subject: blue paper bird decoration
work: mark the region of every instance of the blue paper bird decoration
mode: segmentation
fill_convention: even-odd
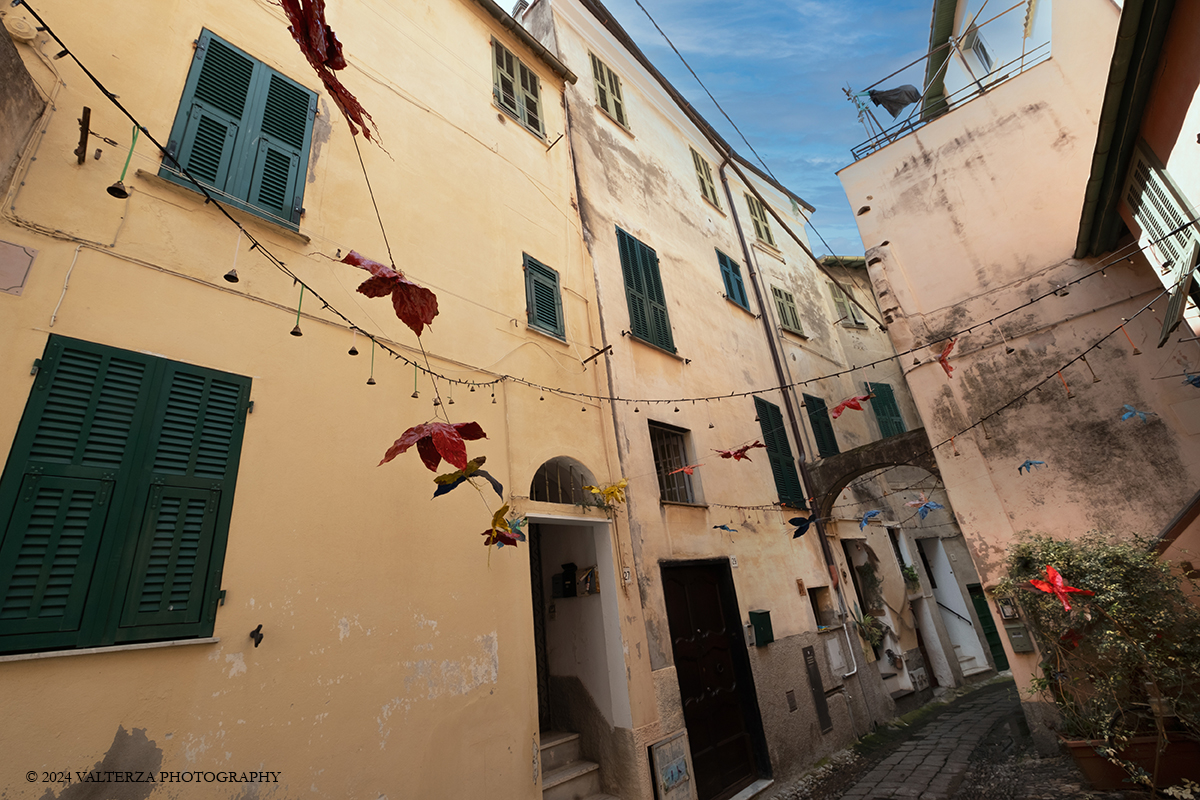
[[[1200,374],[1195,375],[1187,374],[1183,383],[1186,384],[1190,384],[1196,388],[1200,388]]]
[[[1148,415],[1157,415],[1156,412],[1147,412],[1141,411],[1128,404],[1124,404],[1123,408],[1126,410],[1120,419],[1127,420],[1136,416],[1138,418],[1144,423],[1148,422]]]
[[[523,542],[526,541],[526,536],[522,529],[528,520],[523,517],[516,519],[511,519],[507,520],[510,528],[516,539]],[[501,548],[506,545],[501,541],[497,541],[497,548]]]
[[[1032,473],[1034,468],[1039,468],[1047,462],[1028,459],[1018,468],[1019,475],[1024,471]]]
[[[865,512],[860,522],[860,531],[864,529],[868,523],[869,520],[881,514],[881,510],[876,509]]]
[[[724,530],[730,532],[737,532],[737,529],[725,524],[715,525],[712,528]]]
[[[933,510],[944,509],[944,506],[934,501],[928,501],[919,507],[917,512],[921,520],[925,519],[929,512]]]
[[[792,537],[794,539],[803,536],[808,530],[814,520],[812,518],[800,517],[788,519],[788,523],[796,527]]]

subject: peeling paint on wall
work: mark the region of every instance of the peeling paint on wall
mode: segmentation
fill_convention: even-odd
[[[122,726],[118,726],[113,742],[101,761],[96,763],[90,772],[102,773],[109,772],[157,773],[161,771],[162,751],[153,740],[148,740],[145,729],[136,728],[127,732]],[[57,796],[51,789],[47,789],[41,800],[90,800],[102,795],[107,800],[145,800],[156,787],[156,783],[79,781],[70,785]]]

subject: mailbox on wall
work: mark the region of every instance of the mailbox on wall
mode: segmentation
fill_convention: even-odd
[[[774,641],[772,624],[769,610],[751,610],[749,613],[750,623],[753,629],[755,646],[762,647]]]
[[[1014,653],[1030,653],[1035,651],[1034,646],[1028,634],[1028,630],[1026,624],[1016,623],[1005,623],[1004,628],[1009,638]]]

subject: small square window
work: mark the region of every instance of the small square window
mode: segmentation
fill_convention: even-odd
[[[541,109],[540,82],[536,74],[497,41],[493,39],[493,55],[494,98],[498,106],[537,136],[544,137],[544,128]]]
[[[762,203],[752,195],[746,192],[745,196],[749,209],[757,239],[773,247],[775,244],[768,219],[768,213]]]
[[[838,319],[843,325],[861,327],[866,325],[866,320],[861,309],[847,297],[845,293],[836,285],[830,284],[831,293],[833,298]]]
[[[660,500],[671,502],[695,503],[691,476],[679,470],[688,465],[685,437],[686,431],[662,425],[650,423],[649,430],[656,472],[660,489]]]
[[[596,92],[597,104],[606,114],[624,128],[629,128],[619,76],[594,54],[589,53],[592,69]]]
[[[720,203],[716,191],[709,162],[693,148],[689,148],[691,152],[701,193],[709,202],[719,209]]]
[[[527,319],[529,325],[563,339],[565,332],[562,308],[559,275],[556,271],[526,254],[523,268],[525,272],[527,295]]]
[[[780,324],[782,328],[801,336],[805,335],[799,318],[792,293],[787,292],[777,287],[771,286],[772,292],[779,316]]]

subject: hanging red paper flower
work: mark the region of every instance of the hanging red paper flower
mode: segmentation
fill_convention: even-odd
[[[425,325],[430,325],[438,312],[437,297],[433,292],[406,279],[403,274],[383,264],[364,257],[355,251],[350,251],[342,262],[369,271],[373,275],[357,287],[358,292],[370,297],[384,297],[390,294],[397,317],[420,337]]]
[[[687,465],[667,473],[668,475],[682,472],[688,475],[692,475],[695,472],[693,471],[701,465],[696,464],[694,465]]]
[[[1078,593],[1090,596],[1095,594],[1091,591],[1065,585],[1064,580],[1054,567],[1047,565],[1046,570],[1047,581],[1032,579],[1028,582],[1040,591],[1057,596],[1062,603],[1065,611],[1070,612],[1071,606],[1067,597],[1067,593]]]
[[[468,465],[464,440],[475,440],[487,437],[477,422],[455,423],[429,422],[409,428],[386,452],[379,465],[387,463],[406,451],[415,444],[423,462],[431,471],[435,471],[443,458],[448,462],[460,470],[466,470]]]

